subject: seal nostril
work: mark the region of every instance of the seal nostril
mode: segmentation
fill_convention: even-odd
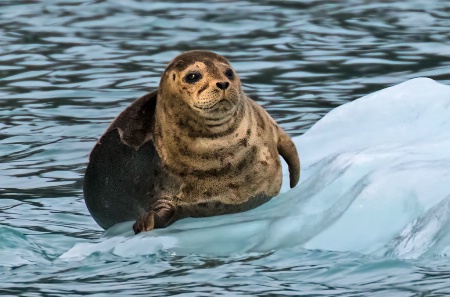
[[[229,82],[217,82],[216,84],[219,89],[224,90],[228,88],[229,86]]]

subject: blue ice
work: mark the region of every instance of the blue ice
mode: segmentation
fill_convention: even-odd
[[[288,191],[287,168],[283,167],[285,180],[280,194],[269,202],[256,209],[243,213],[199,219],[184,219],[166,228],[144,233],[134,236],[131,230],[132,222],[123,223],[112,227],[96,242],[78,244],[62,255],[62,259],[81,259],[97,252],[112,253],[119,256],[130,257],[153,254],[163,250],[179,254],[204,254],[225,255],[267,251],[293,247],[338,251],[347,251],[404,258],[415,258],[431,255],[447,256],[450,252],[450,157],[450,87],[426,78],[417,78],[376,92],[336,108],[330,112],[302,136],[294,138],[302,164],[301,181],[294,189]]]

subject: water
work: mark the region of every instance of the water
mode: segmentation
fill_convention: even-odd
[[[450,4],[445,1],[344,1],[332,3],[323,1],[211,1],[207,3],[118,1],[1,1],[0,6],[0,289],[1,295],[46,296],[91,294],[102,295],[176,295],[199,296],[221,295],[242,296],[444,296],[450,294],[450,266],[448,262],[448,218],[447,187],[433,185],[446,178],[446,153],[432,144],[442,145],[445,134],[435,133],[432,143],[412,137],[422,122],[431,127],[429,131],[441,131],[431,115],[423,117],[409,112],[408,106],[383,105],[385,114],[381,120],[371,111],[374,105],[360,108],[366,112],[361,121],[374,124],[367,131],[387,131],[391,123],[412,125],[413,130],[398,130],[421,146],[417,152],[423,159],[400,161],[403,175],[392,176],[397,180],[409,180],[409,184],[397,192],[390,186],[390,199],[352,222],[349,215],[331,211],[328,231],[311,227],[310,232],[325,231],[309,241],[288,246],[269,239],[270,247],[238,249],[244,241],[227,241],[227,254],[215,249],[204,251],[199,247],[186,245],[176,249],[164,249],[164,245],[174,244],[170,235],[156,246],[150,235],[133,237],[120,230],[101,238],[104,232],[88,214],[82,196],[82,178],[91,148],[113,118],[134,99],[152,90],[158,83],[160,74],[169,60],[182,51],[201,48],[215,51],[226,56],[240,75],[246,92],[258,100],[291,136],[332,137],[352,128],[335,122],[328,134],[317,129],[300,136],[332,109],[370,93],[415,77],[426,76],[450,86],[449,47]],[[373,190],[377,185],[383,188],[389,180],[363,180],[362,171],[377,168],[373,160],[368,167],[358,167],[361,163],[349,162],[353,169],[336,184],[325,187],[332,194],[361,179]],[[370,250],[369,239],[380,235],[377,226],[391,216],[404,218],[403,224],[396,220],[381,227],[399,236],[386,241],[375,251]],[[415,186],[425,184],[423,190],[433,193],[431,200],[402,204]],[[319,194],[303,212],[307,214],[321,211],[326,203]],[[172,230],[199,228],[208,220],[187,221],[176,224]],[[347,233],[344,246],[329,239],[350,225],[354,233]],[[426,183],[413,179],[421,167],[433,174]],[[243,216],[211,218],[218,226],[228,221],[256,214],[252,212]],[[334,146],[313,145],[309,146],[326,156]],[[397,152],[388,148],[380,148],[375,154]],[[323,212],[313,223],[320,224],[326,222]],[[367,147],[371,141],[360,138],[356,143]],[[308,182],[310,171],[302,172],[302,182]],[[267,230],[251,233],[250,222],[248,232],[258,238]],[[445,108],[434,112],[445,120]],[[290,227],[293,222],[280,222],[281,229]],[[299,191],[316,193],[313,186]],[[306,162],[311,153],[300,151]],[[432,156],[442,165],[430,162]],[[426,84],[427,92],[436,88]],[[290,206],[276,201],[272,205]],[[273,215],[267,208],[258,210]]]

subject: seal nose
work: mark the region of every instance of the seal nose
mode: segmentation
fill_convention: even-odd
[[[216,85],[219,89],[224,90],[226,90],[228,88],[229,84],[229,82],[217,82]]]

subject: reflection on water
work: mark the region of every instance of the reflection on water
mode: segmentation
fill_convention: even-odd
[[[112,286],[118,280],[124,281],[137,292],[140,287],[154,282],[138,282],[139,269],[143,269],[142,276],[165,282],[186,282],[183,288],[171,292],[200,292],[202,287],[185,285],[196,279],[207,281],[206,275],[214,274],[216,280],[204,287],[207,293],[222,291],[222,283],[230,276],[235,277],[230,284],[244,286],[243,292],[283,294],[307,287],[312,291],[345,296],[362,290],[356,282],[346,284],[346,289],[330,288],[336,285],[336,274],[317,271],[310,276],[310,283],[299,283],[303,273],[279,274],[276,269],[289,269],[290,264],[282,262],[295,255],[303,259],[295,270],[325,263],[313,257],[339,257],[335,255],[282,251],[270,256],[258,255],[257,261],[250,256],[239,259],[200,259],[193,256],[180,259],[165,255],[160,259],[135,260],[122,263],[120,259],[108,265],[94,257],[83,269],[62,263],[47,264],[77,242],[98,238],[103,232],[90,217],[84,205],[81,192],[82,178],[90,149],[112,119],[134,99],[154,89],[166,64],[179,52],[195,49],[208,49],[226,56],[240,75],[246,92],[264,106],[291,135],[300,135],[331,109],[366,94],[414,77],[426,76],[450,85],[450,3],[438,0],[422,1],[369,1],[363,0],[341,1],[212,1],[208,3],[122,0],[100,1],[62,0],[22,1],[4,0],[0,4],[0,208],[2,234],[17,241],[24,248],[2,251],[17,252],[19,257],[37,265],[25,265],[15,270],[0,268],[8,277],[0,286],[13,295],[34,283],[44,284],[29,288],[27,292],[119,292],[124,289]],[[171,291],[161,285],[154,295],[164,295]],[[260,284],[269,280],[273,289],[264,290]],[[101,287],[90,279],[94,275],[100,275]],[[44,278],[53,276],[61,276],[61,281],[49,281]],[[386,280],[368,277],[381,284]],[[287,275],[284,281],[273,275]],[[339,269],[339,259],[334,267],[323,269]],[[128,275],[122,275],[126,269],[134,271]],[[375,271],[378,276],[385,272]],[[280,267],[273,264],[281,261]]]

